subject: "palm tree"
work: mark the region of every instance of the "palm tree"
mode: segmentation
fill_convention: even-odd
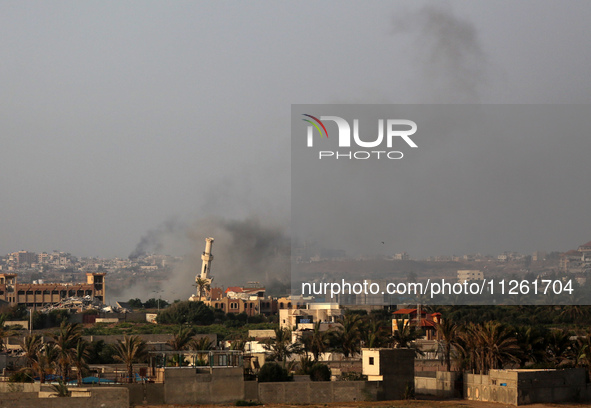
[[[54,343],[44,343],[40,348],[36,356],[32,366],[33,371],[39,375],[40,379],[40,383],[45,383],[46,375],[53,373],[53,368],[56,362],[58,357],[58,353]]]
[[[420,335],[419,331],[411,324],[410,320],[397,319],[395,324],[397,329],[393,333],[392,340],[393,338],[394,348],[412,348],[411,343],[417,339]],[[420,354],[419,350],[416,348],[416,352]]]
[[[179,326],[179,330],[177,334],[174,335],[173,339],[169,340],[167,343],[174,351],[178,351],[187,349],[191,340],[195,333],[195,332],[192,328]],[[183,354],[179,353],[176,358],[176,365],[180,367],[183,361],[182,355]]]
[[[558,366],[563,362],[569,358],[571,354],[572,343],[570,339],[570,333],[565,330],[552,330],[549,334],[546,340],[548,345],[547,352],[549,361],[553,363]]]
[[[528,362],[537,363],[544,361],[547,355],[546,350],[546,345],[541,331],[531,326],[521,327],[516,330],[516,336],[519,346],[522,351],[521,358],[521,367],[523,368]]]
[[[510,328],[498,322],[490,321],[480,325],[479,335],[483,349],[480,351],[484,371],[501,368],[508,363],[520,363],[519,357],[521,353],[519,345]]]
[[[361,334],[360,330],[362,321],[358,314],[346,314],[339,321],[341,326],[337,329],[338,331],[336,338],[338,346],[345,358],[352,357],[360,352],[360,348]]]
[[[272,358],[277,361],[282,361],[284,369],[288,358],[295,354],[302,354],[302,349],[301,344],[297,342],[293,343],[291,341],[291,336],[292,332],[287,328],[275,328],[275,337],[265,340],[263,347],[267,350],[272,352]]]
[[[198,277],[194,286],[198,287],[197,288],[198,296],[198,300],[201,301],[202,295],[210,290],[210,285],[209,281],[200,277]]]
[[[133,382],[133,363],[140,361],[147,354],[146,343],[138,336],[125,336],[123,341],[118,339],[118,342],[113,348],[115,352],[114,359],[123,362],[127,368],[128,380],[129,384]]]
[[[201,364],[205,364],[205,360],[203,358],[204,353],[200,351],[208,351],[214,349],[214,343],[206,337],[200,337],[196,339],[194,338],[190,341],[189,346],[190,349],[198,352],[197,356]]]
[[[373,348],[376,347],[381,347],[387,344],[388,340],[388,336],[381,326],[382,321],[374,319],[372,319],[364,326],[362,331],[362,335],[365,347]]]
[[[469,323],[468,325],[461,327],[456,345],[456,349],[459,355],[462,368],[467,369],[475,373],[478,368],[478,360],[479,340],[477,334],[478,328],[474,323]]]
[[[578,345],[578,354],[576,359],[576,363],[586,366],[589,373],[591,376],[591,332],[589,332],[583,337],[579,337],[577,341]]]
[[[443,319],[437,326],[437,330],[438,336],[441,340],[443,342],[444,358],[446,365],[446,370],[451,372],[451,358],[452,348],[457,344],[458,340],[459,333],[458,326],[450,319]]]
[[[81,336],[81,324],[67,324],[63,321],[57,334],[53,334],[52,336],[55,342],[55,346],[57,350],[59,372],[65,382],[67,382],[69,373],[70,366],[76,345]]]
[[[72,355],[72,359],[73,363],[77,370],[77,383],[80,388],[82,385],[82,373],[83,369],[88,369],[87,361],[90,353],[90,343],[80,338],[79,338],[73,351]]]
[[[324,352],[327,348],[329,344],[328,332],[324,331],[321,331],[321,323],[317,321],[314,325],[314,329],[310,335],[304,338],[303,344],[306,351],[312,353],[314,357],[314,361],[318,361],[320,354]]]
[[[491,369],[503,368],[507,364],[511,363],[515,364],[521,361],[522,352],[517,339],[510,328],[498,322],[492,321],[481,324],[475,325],[471,323],[462,329],[458,339],[457,349],[460,354],[468,364],[470,369],[474,372],[478,372],[485,374]]]
[[[173,339],[170,340],[166,343],[175,351],[179,350],[183,350],[188,348],[190,342],[195,334],[195,330],[189,327],[184,327],[180,326],[178,333],[174,335]]]
[[[42,340],[40,335],[35,334],[31,335],[25,337],[21,343],[20,341],[20,346],[24,353],[27,360],[27,366],[31,368],[35,361],[40,349],[42,344]]]

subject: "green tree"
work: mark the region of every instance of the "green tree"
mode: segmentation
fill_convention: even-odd
[[[44,343],[40,348],[36,355],[32,365],[32,369],[34,373],[38,374],[40,379],[40,383],[45,383],[46,376],[54,372],[54,367],[57,361],[58,357],[58,353],[54,343]]]
[[[197,356],[200,364],[205,364],[205,360],[203,358],[204,353],[201,351],[208,351],[214,349],[214,344],[209,338],[205,337],[200,337],[198,338],[193,338],[189,343],[189,347],[191,350],[198,351],[198,355]]]
[[[172,305],[159,313],[157,319],[158,323],[169,324],[186,324],[209,325],[213,323],[214,319],[214,314],[213,310],[202,302],[182,301]]]
[[[361,332],[360,331],[362,322],[361,318],[358,314],[348,313],[343,316],[338,322],[340,325],[337,330],[336,339],[337,348],[341,351],[345,358],[352,357],[359,353],[360,351]]]
[[[79,338],[74,349],[72,353],[72,361],[77,370],[77,381],[78,387],[82,387],[83,371],[88,369],[88,365],[87,363],[90,352],[90,344],[86,341],[81,338]]]
[[[411,343],[420,337],[420,333],[415,326],[411,325],[410,320],[401,319],[397,319],[395,324],[397,329],[393,331],[392,339],[394,344],[394,348],[412,348]],[[418,352],[418,348],[416,351]]]
[[[184,350],[188,348],[190,342],[195,334],[194,328],[179,326],[178,332],[174,335],[172,339],[166,343],[174,350]]]
[[[443,347],[443,353],[447,371],[451,371],[451,360],[452,348],[457,344],[458,340],[459,333],[458,326],[449,319],[443,319],[437,326],[437,331],[438,335],[441,340]]]
[[[196,286],[197,290],[198,300],[201,301],[202,296],[210,290],[210,285],[208,281],[208,280],[198,277],[194,286]]]
[[[118,341],[114,348],[115,353],[114,358],[126,365],[129,383],[133,383],[133,364],[142,360],[147,355],[146,344],[139,336],[125,336],[123,340],[118,340]]]
[[[72,359],[76,345],[81,336],[81,324],[66,324],[64,321],[61,325],[57,333],[52,335],[57,352],[57,354],[59,373],[66,382],[67,382]]]
[[[329,344],[328,331],[321,331],[321,322],[315,322],[313,330],[308,336],[304,337],[303,343],[305,351],[312,353],[314,361],[318,361],[320,354],[324,352],[328,348]]]
[[[36,334],[26,336],[20,344],[21,348],[25,355],[27,362],[27,367],[31,367],[35,361],[40,349],[42,342],[41,336]]]
[[[271,358],[276,361],[281,361],[284,368],[288,359],[295,354],[301,354],[303,350],[301,344],[297,342],[292,343],[291,339],[292,331],[286,328],[276,328],[274,338],[266,339],[262,346],[266,349],[265,350],[271,351]]]

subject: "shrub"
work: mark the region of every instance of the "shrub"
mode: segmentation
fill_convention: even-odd
[[[30,383],[34,382],[33,378],[28,374],[24,372],[16,372],[10,376],[8,381],[10,382],[23,383]]]
[[[273,362],[268,362],[263,365],[259,371],[258,376],[259,382],[277,382],[290,381],[292,378],[287,371],[287,370],[278,364]]]
[[[330,381],[332,373],[330,368],[326,364],[320,363],[316,363],[311,367],[310,372],[310,379],[313,381]]]
[[[165,324],[183,324],[187,323],[201,325],[209,325],[213,323],[214,319],[214,314],[213,310],[202,302],[183,301],[174,304],[158,314],[157,319],[158,323]]]
[[[363,373],[355,372],[343,372],[340,377],[341,382],[342,381],[367,381],[367,376],[362,374]]]

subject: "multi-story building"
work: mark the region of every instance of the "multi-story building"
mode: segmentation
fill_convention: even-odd
[[[97,300],[103,304],[105,303],[105,273],[86,273],[87,278],[86,283],[70,283],[66,284],[62,283],[25,283],[21,284],[17,283],[17,274],[13,273],[0,273],[0,302],[5,302],[11,305],[24,305],[35,308],[54,303],[59,303],[62,299],[70,297],[84,297],[88,296],[92,300]]]
[[[457,278],[460,283],[472,281],[477,280],[483,280],[484,278],[483,272],[479,270],[458,270],[457,273]]]
[[[30,265],[37,262],[37,256],[35,253],[22,250],[21,251],[15,252],[11,254],[16,263],[19,267],[26,265]]]

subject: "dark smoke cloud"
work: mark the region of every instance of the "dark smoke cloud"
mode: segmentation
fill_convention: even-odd
[[[438,103],[442,102],[465,103],[471,103],[478,102],[480,89],[488,78],[487,57],[481,45],[476,28],[473,24],[454,15],[451,11],[441,6],[430,5],[424,7],[418,11],[404,13],[394,18],[394,35],[410,35],[414,45],[411,51],[414,60],[421,73],[421,87],[423,95],[422,103]]]
[[[172,235],[176,234],[184,229],[184,227],[178,220],[170,219],[161,224],[158,228],[148,231],[141,239],[134,250],[130,254],[128,259],[133,260],[146,255],[149,253],[161,253],[164,248],[163,235]]]
[[[215,238],[212,252],[214,256],[211,273],[214,278],[213,286],[241,286],[250,281],[255,281],[279,291],[289,284],[290,256],[290,240],[283,225],[253,216],[238,220],[214,216],[183,224],[177,221],[170,221],[155,229],[150,231],[143,237],[132,255],[136,255],[149,252],[172,253],[183,253],[184,261],[174,269],[173,274],[162,284],[163,298],[174,299],[186,299],[195,291],[194,284],[195,276],[201,271],[201,255],[204,249],[206,236]],[[140,287],[127,290],[132,298],[134,289],[142,291]]]

